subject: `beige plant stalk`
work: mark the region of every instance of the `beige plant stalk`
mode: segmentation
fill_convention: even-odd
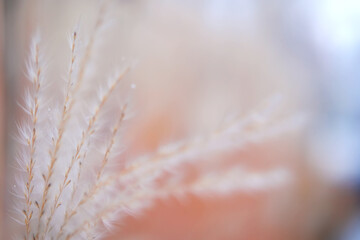
[[[248,142],[256,142],[269,138],[293,127],[296,122],[292,119],[281,122],[273,121],[274,105],[270,100],[261,108],[246,116],[234,118],[208,135],[167,145],[152,154],[123,162],[119,170],[114,170],[110,163],[116,159],[119,148],[119,134],[122,127],[127,120],[128,99],[119,103],[115,96],[121,85],[128,89],[128,84],[125,80],[130,68],[126,66],[103,86],[98,86],[88,80],[86,72],[100,31],[103,25],[105,8],[100,8],[99,15],[92,33],[82,50],[77,41],[82,37],[77,30],[71,34],[70,45],[70,60],[68,73],[63,85],[63,98],[54,104],[49,99],[52,94],[49,79],[52,77],[45,74],[44,53],[43,45],[38,37],[33,42],[28,68],[28,75],[31,85],[22,107],[28,115],[28,119],[19,124],[18,148],[19,152],[18,158],[19,172],[11,189],[14,194],[13,211],[11,217],[17,225],[13,233],[14,239],[36,240],[55,239],[86,239],[101,238],[106,232],[105,226],[114,219],[120,219],[130,213],[140,212],[155,199],[171,195],[178,196],[191,192],[198,195],[217,194],[229,194],[239,191],[253,191],[273,188],[289,182],[291,176],[286,169],[275,169],[264,172],[253,173],[240,166],[229,170],[220,170],[215,173],[205,173],[190,184],[185,185],[175,180],[159,185],[155,180],[170,169],[176,169],[184,163],[193,161],[196,157],[209,155],[213,152],[226,151],[245,146]],[[88,92],[100,89],[98,96]]]

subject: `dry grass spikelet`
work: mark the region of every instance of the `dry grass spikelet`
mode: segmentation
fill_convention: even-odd
[[[94,28],[83,51],[78,51],[78,40],[82,37],[76,30],[71,34],[69,68],[64,86],[63,98],[61,104],[49,105],[46,98],[51,94],[46,87],[47,80],[43,73],[44,63],[41,55],[42,51],[39,37],[34,41],[28,66],[28,73],[31,83],[23,108],[30,118],[19,126],[19,170],[16,188],[11,188],[15,194],[13,206],[16,211],[11,213],[11,217],[19,226],[14,234],[17,239],[34,240],[57,239],[87,239],[98,235],[104,231],[103,226],[108,220],[119,218],[130,213],[142,212],[154,199],[172,195],[181,196],[189,192],[200,195],[215,194],[229,194],[241,190],[251,191],[273,188],[289,181],[291,175],[284,169],[275,169],[260,173],[254,173],[240,167],[201,176],[190,184],[184,185],[176,181],[171,181],[160,186],[155,183],[157,178],[170,169],[174,169],[181,164],[194,161],[195,157],[208,155],[213,152],[226,151],[268,138],[294,127],[298,123],[297,119],[287,119],[283,122],[273,121],[273,112],[277,105],[268,100],[265,105],[246,116],[233,118],[208,135],[174,143],[161,147],[155,153],[125,161],[119,171],[113,171],[108,163],[116,157],[114,153],[119,147],[119,133],[127,118],[128,105],[126,101],[119,104],[113,97],[131,68],[126,67],[103,87],[98,96],[92,96],[89,102],[80,101],[85,94],[84,85],[93,89],[102,88],[87,82],[86,70],[89,65],[98,35],[105,21],[104,17],[105,7],[101,7],[99,15]],[[107,129],[107,134],[98,133],[99,129]],[[97,146],[100,141],[105,145],[103,149]],[[77,109],[89,109],[81,112]]]

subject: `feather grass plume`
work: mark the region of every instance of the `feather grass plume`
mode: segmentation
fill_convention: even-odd
[[[26,120],[18,124],[18,149],[17,162],[19,171],[15,178],[16,184],[11,187],[14,196],[13,209],[10,214],[18,226],[14,232],[15,239],[35,240],[56,239],[87,239],[102,236],[112,219],[118,219],[129,214],[140,212],[155,199],[171,195],[182,196],[189,192],[203,196],[210,195],[230,194],[236,191],[252,191],[272,188],[287,182],[291,177],[285,169],[275,169],[260,173],[254,173],[240,167],[213,173],[205,173],[189,184],[185,185],[175,180],[160,185],[156,183],[156,179],[166,172],[171,171],[184,163],[194,161],[195,157],[207,155],[213,152],[225,151],[245,146],[248,142],[256,142],[273,136],[292,127],[297,122],[292,119],[281,122],[272,120],[275,104],[271,101],[247,116],[232,119],[208,135],[163,146],[153,154],[129,160],[123,163],[119,171],[113,171],[108,163],[116,158],[116,152],[119,147],[119,132],[127,118],[128,105],[125,100],[121,105],[112,97],[131,68],[126,67],[107,82],[106,86],[96,86],[92,83],[86,84],[86,74],[99,32],[103,25],[103,9],[101,9],[92,34],[83,50],[79,49],[78,43],[79,33],[75,30],[70,37],[70,57],[68,73],[63,84],[63,98],[54,105],[48,98],[51,93],[44,72],[45,68],[42,45],[38,36],[34,39],[28,64],[29,89],[26,93],[22,107],[27,116]],[[100,89],[99,94],[86,103],[80,100],[88,93],[86,88]],[[112,113],[117,112],[117,117],[109,114],[109,109]]]

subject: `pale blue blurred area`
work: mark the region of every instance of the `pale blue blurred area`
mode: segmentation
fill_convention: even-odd
[[[329,96],[329,103],[336,114],[344,115],[350,118],[358,116],[360,108],[359,80],[360,46],[360,34],[359,30],[360,18],[360,1],[347,1],[331,0],[329,1],[319,1],[316,5],[318,12],[314,17],[314,26],[313,33],[314,43],[316,47],[320,52],[323,66],[324,78],[324,85]]]
[[[294,29],[301,29],[296,37],[307,47],[306,51],[312,51],[314,54],[307,54],[308,60],[314,64],[314,70],[319,75],[317,84],[320,104],[317,121],[312,128],[309,144],[310,154],[315,167],[321,175],[335,185],[341,185],[351,188],[359,197],[360,180],[360,77],[360,1],[354,0],[343,1],[339,0],[321,0],[317,1],[293,1],[292,11],[295,17],[291,17]],[[336,239],[345,240],[360,240],[360,212],[355,212],[340,231]]]
[[[318,157],[320,164],[327,173],[330,180],[338,181],[353,185],[360,179],[360,87],[360,33],[359,29],[360,23],[360,2],[352,0],[348,1],[332,0],[310,1],[297,10],[308,16],[304,20],[308,22],[309,29],[308,41],[309,45],[315,53],[315,66],[318,70],[319,74],[319,98],[321,102],[318,122],[314,129],[313,150]]]

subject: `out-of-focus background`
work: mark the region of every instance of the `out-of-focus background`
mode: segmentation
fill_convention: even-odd
[[[297,130],[246,148],[210,157],[219,161],[244,165],[248,168],[258,170],[281,166],[288,168],[294,175],[294,181],[289,187],[258,193],[239,193],[228,196],[204,198],[190,195],[184,199],[171,198],[159,200],[143,214],[122,219],[108,239],[195,239],[233,240],[242,239],[307,240],[323,239],[360,240],[359,192],[360,174],[360,127],[359,123],[360,97],[359,91],[360,37],[360,2],[355,0],[286,1],[282,0],[263,1],[259,0],[170,0],[114,0],[109,13],[111,21],[101,36],[93,67],[95,81],[120,64],[131,62],[134,66],[131,77],[136,86],[133,98],[135,115],[127,132],[128,155],[139,155],[153,151],[162,144],[179,139],[203,134],[216,127],[227,114],[249,112],[271,96],[280,95],[282,100],[281,115],[286,116],[300,114],[306,117],[306,124]],[[67,35],[76,24],[80,26],[80,35],[92,27],[98,5],[96,1],[74,0],[57,1],[49,0],[22,1],[18,0],[5,0],[0,5],[0,130],[1,172],[0,177],[2,217],[0,221],[0,229],[4,237],[10,220],[6,218],[6,193],[5,184],[13,150],[10,139],[15,119],[22,118],[16,103],[23,91],[25,62],[31,37],[39,29],[46,46],[49,63],[48,71],[60,81],[66,70],[68,56]],[[187,172],[201,171],[195,166],[186,166]],[[208,166],[200,166],[203,171]]]

